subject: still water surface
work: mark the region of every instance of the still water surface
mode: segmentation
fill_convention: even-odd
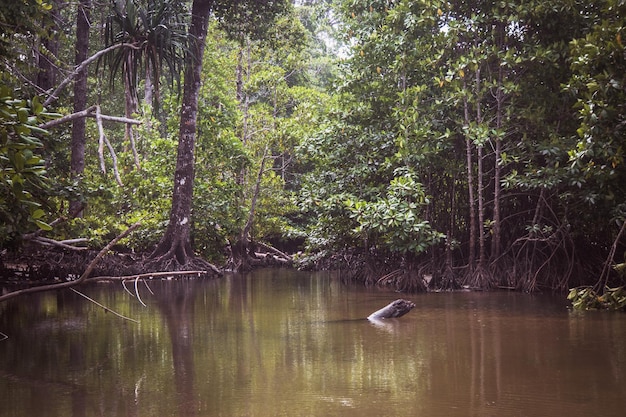
[[[86,294],[118,312],[138,320],[138,324],[108,314],[72,292],[37,295],[0,305],[0,331],[9,337],[0,342],[0,416],[192,416],[205,417],[258,416],[404,416],[500,416],[623,416],[626,408],[626,315],[601,312],[575,313],[568,310],[562,297],[505,293],[448,293],[405,296],[418,306],[406,316],[375,325],[362,318],[399,297],[397,293],[345,286],[329,275],[267,269],[243,276],[233,275],[216,281],[194,280],[150,282],[150,289],[138,287],[145,307],[117,284],[102,284],[83,290]]]

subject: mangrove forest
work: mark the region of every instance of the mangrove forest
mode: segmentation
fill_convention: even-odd
[[[499,1],[465,0],[2,0],[0,23],[0,277],[19,285],[70,285],[97,277],[112,278],[180,273],[212,276],[266,266],[341,271],[342,280],[410,292],[459,289],[575,292],[589,305],[625,307],[626,232],[626,1],[622,0],[509,0]]]

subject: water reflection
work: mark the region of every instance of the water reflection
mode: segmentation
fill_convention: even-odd
[[[572,314],[559,298],[503,293],[422,294],[409,297],[418,306],[406,316],[373,324],[364,318],[398,296],[392,293],[343,286],[327,275],[270,270],[244,276],[230,276],[218,281],[160,281],[149,284],[155,295],[141,294],[147,308],[115,285],[99,286],[85,290],[91,297],[124,315],[138,319],[140,324],[122,321],[71,293],[45,294],[0,306],[0,330],[10,338],[0,343],[0,416],[236,416],[507,416],[586,415],[622,416],[626,395],[626,322],[622,315],[600,313]]]
[[[168,286],[167,291],[161,287],[155,294],[157,307],[165,321],[171,343],[174,378],[174,384],[179,412],[181,416],[194,416],[197,407],[195,399],[194,372],[195,371],[193,349],[194,300],[194,294],[193,287],[189,281],[181,281],[180,285]]]

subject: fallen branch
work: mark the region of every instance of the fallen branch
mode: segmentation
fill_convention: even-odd
[[[146,307],[146,305],[142,300],[139,294],[138,288],[138,284],[139,278],[138,276],[135,280],[135,294],[139,302],[145,307]]]
[[[57,241],[53,239],[47,238],[41,236],[37,236],[30,240],[36,243],[47,246],[57,246],[62,248],[77,251],[81,251],[89,249],[83,246],[79,247],[77,246],[73,246],[72,243],[81,243],[89,241],[85,238],[72,239],[61,241]]]
[[[153,272],[149,273],[137,274],[125,276],[100,276],[89,278],[89,281],[117,281],[134,280],[138,278],[142,279],[160,277],[165,277],[185,275],[203,275],[207,273],[207,271],[201,270],[188,270],[186,271]]]
[[[286,261],[291,261],[293,260],[291,256],[277,249],[272,246],[265,244],[261,242],[255,242],[255,243],[258,247],[274,254],[282,258]]]
[[[84,272],[77,280],[40,286],[30,287],[10,292],[0,296],[0,302],[26,294],[69,288],[81,285],[88,281],[89,276],[101,258],[116,244],[122,239],[127,236],[139,226],[140,222],[134,224],[115,238],[104,247],[89,264]],[[89,279],[90,281],[94,279]]]

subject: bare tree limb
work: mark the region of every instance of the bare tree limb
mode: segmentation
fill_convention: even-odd
[[[98,104],[96,107],[96,118],[99,134],[99,144],[98,151],[100,162],[101,169],[103,173],[106,173],[106,168],[104,156],[104,145],[106,144],[111,156],[113,163],[113,169],[115,178],[120,187],[124,187],[120,177],[118,168],[117,157],[114,149],[104,132],[100,110],[100,106]]]
[[[86,238],[78,239],[72,239],[68,241],[58,241],[40,236],[32,238],[32,241],[43,245],[52,246],[56,246],[67,249],[76,251],[80,251],[87,250],[87,247],[79,247],[71,245],[71,243],[75,243],[84,242],[88,240]]]
[[[74,113],[55,119],[39,125],[38,127],[44,129],[49,129],[56,126],[81,118],[88,117],[93,117],[93,113],[97,107],[95,105],[90,107],[79,112]]]
[[[48,97],[42,105],[47,106],[58,99],[59,93],[84,69],[90,64],[106,54],[118,48],[127,47],[133,49],[141,49],[142,45],[140,44],[134,44],[122,43],[113,45],[98,52],[88,58],[75,68],[59,85]]]
[[[78,280],[39,286],[31,287],[10,292],[0,296],[0,302],[22,295],[34,293],[68,288],[84,284],[99,261],[114,245],[141,225],[138,221],[115,238],[104,247],[89,264]]]
[[[198,276],[208,273],[204,270],[187,270],[185,271],[173,271],[155,272],[139,274],[124,276],[101,276],[89,278],[89,281],[123,281],[130,280],[151,278],[176,276],[185,275],[198,275]]]
[[[96,106],[96,119],[99,135],[99,141],[98,152],[100,164],[101,171],[106,174],[106,166],[104,156],[104,143],[105,135],[103,127],[101,118],[98,117],[99,111],[99,106]]]
[[[101,114],[100,117],[103,120],[116,122],[129,124],[133,124],[138,125],[143,123],[142,121],[134,119],[123,117],[116,116],[112,116]]]
[[[95,118],[96,116],[94,113],[96,109],[96,105],[93,105],[85,110],[67,115],[57,119],[55,119],[39,125],[38,127],[44,129],[49,129],[65,123],[67,123],[80,118],[89,117]],[[100,116],[102,120],[131,124],[138,125],[144,123],[139,120],[122,117],[112,116],[101,114]]]
[[[115,151],[107,137],[105,135],[105,142],[109,151],[110,152],[113,164],[113,170],[115,178],[117,182],[120,187],[123,187],[123,183],[122,183],[118,168],[118,162],[117,157]]]
[[[255,244],[260,247],[260,248],[272,253],[282,258],[287,261],[292,261],[292,257],[289,255],[283,252],[272,246],[257,241]]]

